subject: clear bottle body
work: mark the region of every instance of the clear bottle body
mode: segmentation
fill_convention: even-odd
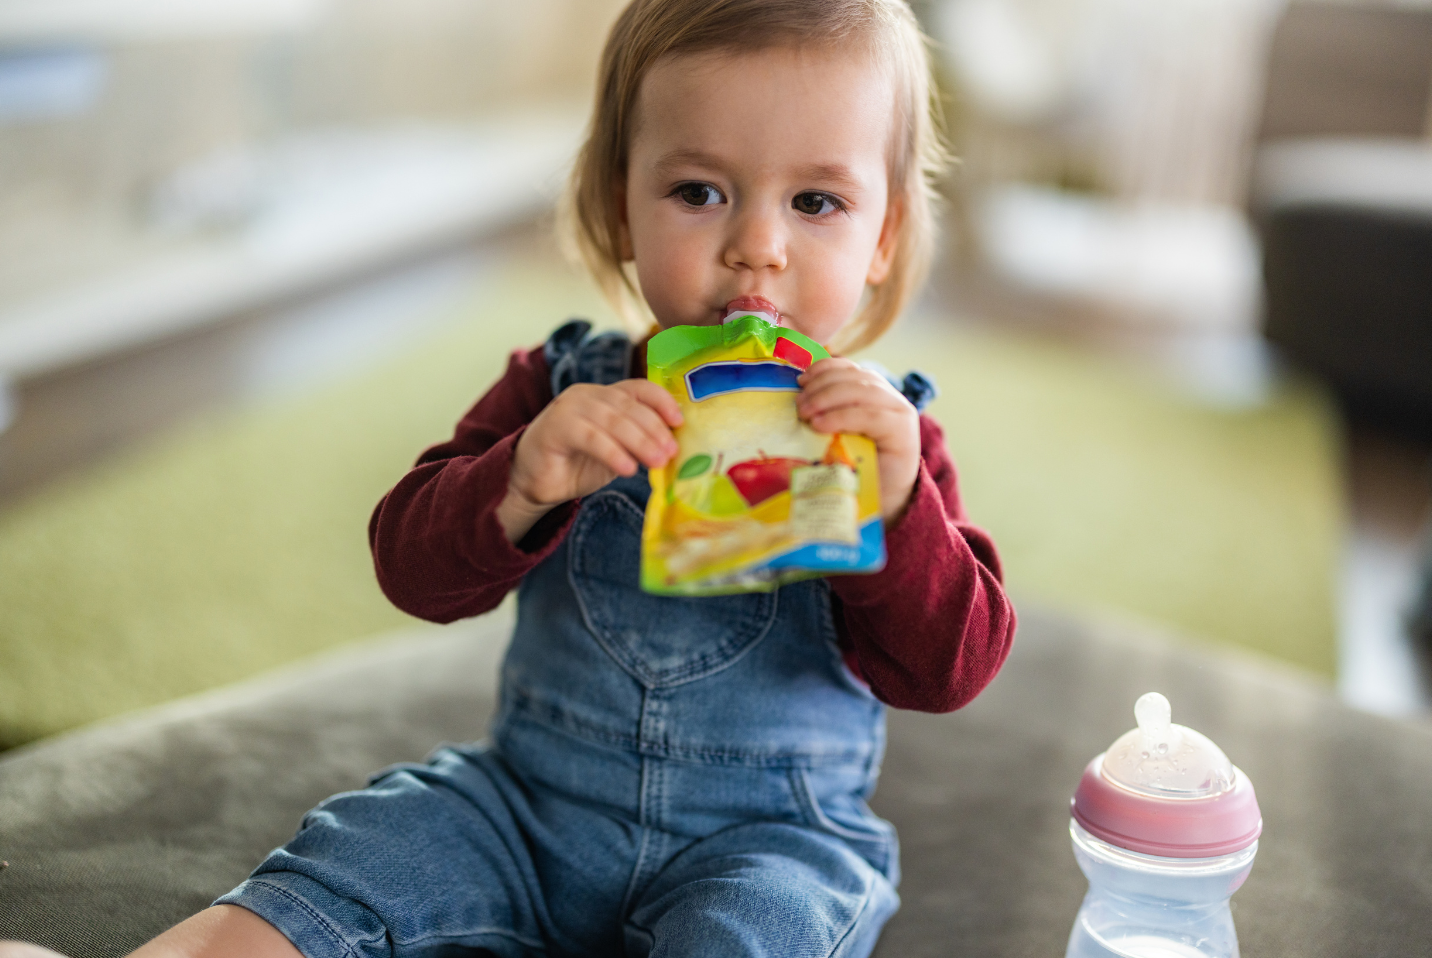
[[[1217,858],[1179,859],[1140,854],[1105,843],[1071,820],[1070,829],[1076,859],[1090,886],[1071,931],[1066,958],[1238,958],[1239,953],[1229,900],[1250,873],[1258,844]]]

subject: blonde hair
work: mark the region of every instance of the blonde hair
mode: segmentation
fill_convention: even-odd
[[[561,215],[564,238],[586,265],[606,297],[634,329],[641,324],[642,305],[633,276],[622,260],[616,184],[625,174],[640,82],[661,57],[712,51],[746,52],[788,45],[839,47],[854,44],[872,52],[893,75],[896,98],[889,176],[891,208],[898,207],[901,219],[888,278],[871,290],[859,312],[830,345],[839,352],[851,352],[875,341],[893,322],[924,279],[933,255],[935,232],[933,183],[948,161],[941,138],[939,101],[932,83],[925,38],[906,0],[632,0],[614,24],[601,57],[594,112],[563,201]]]

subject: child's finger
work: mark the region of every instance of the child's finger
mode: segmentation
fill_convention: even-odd
[[[683,418],[676,400],[665,388],[649,380],[630,379],[617,384],[622,391],[633,398],[656,411],[669,427],[674,428],[682,424]]]
[[[825,360],[797,379],[804,391],[813,391],[826,384],[842,381],[865,381],[882,386],[889,386],[888,382],[883,376],[845,360],[836,361],[832,360]]]
[[[830,357],[813,363],[797,380],[802,383],[816,377],[827,375],[840,370],[861,370],[860,366],[853,361],[842,357]]]
[[[803,393],[819,388],[821,384],[847,377],[859,371],[837,367],[827,367],[818,371],[814,366],[809,370],[797,377],[797,383]]]
[[[883,407],[853,406],[842,407],[813,416],[809,421],[812,428],[821,433],[850,433],[867,436],[876,441],[879,446],[900,436],[904,424],[901,412]]]
[[[606,425],[607,433],[631,455],[649,468],[657,468],[665,464],[676,451],[676,445],[669,434],[662,436],[651,431],[633,416],[617,414]],[[664,430],[664,424],[648,409],[655,426]]]
[[[655,450],[654,455],[663,462],[677,451],[677,445],[670,428],[657,411],[623,390],[607,394],[604,398],[610,405],[613,416],[629,421],[640,429],[643,437],[643,447]],[[649,466],[653,465],[644,454],[642,459]],[[609,428],[614,426],[614,421],[608,423]]]
[[[639,464],[618,441],[601,428],[592,423],[587,423],[580,433],[580,442],[573,445],[584,454],[600,462],[613,472],[628,477],[637,473]]]
[[[824,380],[813,386],[796,400],[799,414],[806,418],[846,405],[869,405],[882,407],[899,408],[896,403],[906,401],[883,383],[862,377],[851,378],[838,377]]]

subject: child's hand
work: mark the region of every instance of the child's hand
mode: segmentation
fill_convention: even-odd
[[[632,476],[642,463],[652,469],[664,465],[679,448],[670,431],[683,421],[674,397],[655,383],[632,378],[612,385],[576,384],[564,390],[533,420],[517,443],[506,496],[497,508],[497,517],[511,543],[519,541],[543,515],[561,503],[595,492],[618,475]]]
[[[799,380],[803,390],[797,400],[797,413],[816,430],[825,433],[846,432],[867,436],[876,443],[882,515],[887,525],[896,521],[906,508],[918,474],[920,459],[920,436],[918,411],[881,376],[845,358],[829,358],[815,363]]]

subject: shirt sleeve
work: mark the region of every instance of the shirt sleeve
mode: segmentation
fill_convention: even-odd
[[[1009,653],[1016,625],[1015,611],[1003,589],[999,560],[991,538],[968,521],[959,498],[955,468],[946,449],[941,428],[930,418],[921,416],[922,461],[908,507],[898,522],[886,531],[887,565],[879,574],[831,577],[835,619],[848,663],[881,701],[895,707],[931,712],[948,712],[967,704],[993,679]]]
[[[505,374],[460,421],[451,439],[425,451],[411,470],[379,502],[369,522],[369,539],[378,581],[385,595],[399,608],[419,618],[444,623],[481,614],[497,606],[524,575],[557,547],[576,513],[575,501],[553,509],[516,545],[508,542],[495,513],[505,494],[516,444],[526,426],[552,399],[546,360],[542,348],[512,353]]]

